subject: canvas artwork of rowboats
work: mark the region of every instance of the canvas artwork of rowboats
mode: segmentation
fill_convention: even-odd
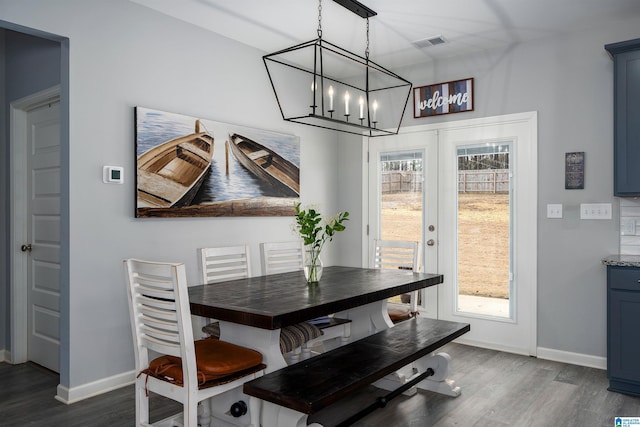
[[[173,139],[152,148],[140,155],[137,160],[137,208],[158,208],[181,207],[189,205],[192,201],[210,170],[213,155],[214,139],[209,133],[200,129],[201,125],[199,120],[196,119],[194,133]]]
[[[274,193],[281,197],[299,197],[300,190],[299,177],[299,167],[283,157],[271,149],[255,141],[238,134],[232,134],[229,141],[227,143],[231,151],[240,164],[258,178],[272,187]]]

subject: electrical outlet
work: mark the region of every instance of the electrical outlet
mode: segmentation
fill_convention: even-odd
[[[632,236],[636,234],[636,223],[635,219],[621,219],[620,228],[620,234],[624,236]]]
[[[563,216],[563,205],[561,204],[547,204],[547,218],[562,218]]]
[[[597,219],[601,220],[612,219],[612,212],[611,203],[595,203],[591,204],[580,204],[580,219]]]

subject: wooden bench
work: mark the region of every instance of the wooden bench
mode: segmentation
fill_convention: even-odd
[[[469,324],[421,318],[413,318],[380,332],[304,361],[270,373],[244,385],[244,393],[263,400],[263,425],[291,426],[306,425],[307,416],[315,413],[407,366],[412,365],[413,379],[390,394],[391,398],[414,385],[421,389],[427,375],[437,375],[441,366],[437,363],[429,363],[434,351],[470,330]],[[386,400],[375,403],[380,407],[384,406]],[[355,421],[352,416],[345,425]],[[448,363],[442,368],[448,370]]]

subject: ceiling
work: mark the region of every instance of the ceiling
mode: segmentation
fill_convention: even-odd
[[[447,0],[443,1],[411,0],[360,0],[363,4],[377,12],[377,16],[370,18],[370,59],[390,67],[427,62],[439,59],[509,48],[515,44],[548,37],[559,37],[565,34],[611,24],[632,17],[640,16],[640,0]],[[132,1],[254,47],[268,53],[317,38],[318,18],[318,0],[130,0]],[[353,13],[331,0],[322,0],[322,38],[363,56],[366,44],[366,20]],[[416,46],[415,42],[421,41],[441,35],[447,43],[426,47]]]

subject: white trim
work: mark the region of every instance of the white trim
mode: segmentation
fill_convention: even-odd
[[[17,251],[20,246],[25,243],[28,233],[26,189],[27,185],[27,117],[29,111],[44,104],[60,98],[60,85],[49,88],[10,103],[10,143],[11,151],[10,174],[12,182],[9,197],[11,209],[10,218],[11,222],[10,269],[10,279],[11,295],[10,308],[12,329],[10,333],[11,347],[11,353],[9,359],[13,363],[23,363],[27,361],[27,288],[24,284],[27,280],[27,258]]]
[[[129,371],[120,374],[98,380],[85,384],[71,388],[60,385],[57,386],[57,393],[54,399],[66,404],[72,404],[82,400],[133,384],[135,381],[136,371]]]
[[[520,347],[513,346],[505,346],[505,345],[493,342],[482,341],[471,339],[463,336],[454,340],[455,343],[481,348],[503,352],[521,355],[526,356],[531,356],[527,350]]]
[[[4,349],[0,350],[0,362],[8,362],[10,361],[9,356],[10,358],[10,354],[8,350]]]
[[[554,361],[576,365],[588,367],[605,370],[607,369],[607,361],[606,357],[595,356],[584,354],[552,349],[540,347],[537,348],[537,358]]]

